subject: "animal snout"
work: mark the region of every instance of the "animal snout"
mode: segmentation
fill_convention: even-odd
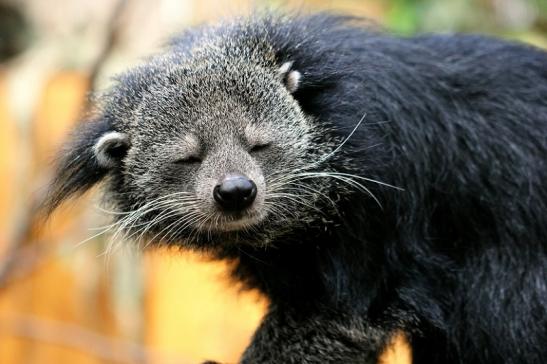
[[[250,206],[253,202],[257,194],[257,188],[255,183],[248,178],[242,175],[228,175],[214,187],[213,194],[215,200],[223,209],[231,211],[240,211]]]

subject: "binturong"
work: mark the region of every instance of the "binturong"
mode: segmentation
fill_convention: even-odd
[[[370,27],[362,19],[327,14],[295,16],[265,14],[192,29],[174,38],[164,51],[118,77],[116,83],[97,101],[97,112],[78,126],[62,155],[47,204],[49,213],[71,196],[79,195],[100,181],[107,201],[115,211],[115,228],[137,243],[165,244],[199,251],[233,263],[233,279],[264,294],[270,302],[269,310],[240,362],[249,363],[374,363],[396,333],[403,332],[412,346],[414,363],[544,363],[547,358],[547,256],[547,52],[527,45],[475,35],[423,35],[401,38]]]

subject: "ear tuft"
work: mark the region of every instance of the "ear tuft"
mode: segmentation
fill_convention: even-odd
[[[296,70],[291,70],[293,63],[292,61],[288,61],[281,66],[278,71],[281,78],[287,89],[290,93],[294,93],[298,89],[301,78],[301,73]]]
[[[116,167],[127,152],[129,144],[127,135],[119,132],[112,131],[106,133],[99,138],[93,147],[94,152],[97,160],[98,165],[104,168],[112,168]]]
[[[108,118],[99,118],[79,123],[75,130],[71,135],[59,156],[54,176],[45,200],[40,208],[46,216],[50,215],[54,209],[70,197],[82,194],[99,182],[118,164],[127,152],[129,144],[128,138],[125,134],[113,131]]]

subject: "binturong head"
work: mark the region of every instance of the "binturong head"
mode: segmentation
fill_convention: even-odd
[[[318,137],[312,119],[304,114],[293,95],[299,88],[302,76],[289,60],[278,60],[266,44],[224,39],[220,36],[209,40],[191,52],[178,54],[175,48],[118,77],[115,85],[99,101],[98,110],[91,119],[80,123],[63,152],[52,184],[47,206],[49,213],[67,198],[84,192],[101,181],[107,204],[116,211],[114,230],[124,231],[127,237],[145,239],[151,242],[207,247],[238,243],[264,245],[276,237],[308,222],[310,216],[317,213],[314,204],[322,192],[322,184],[305,178],[303,172],[326,151],[314,140]]]

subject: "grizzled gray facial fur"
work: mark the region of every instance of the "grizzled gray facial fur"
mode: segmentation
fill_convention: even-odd
[[[182,54],[180,47],[153,58],[145,64],[119,76],[117,84],[103,96],[100,111],[94,120],[81,125],[74,139],[81,145],[73,145],[61,165],[53,190],[52,207],[73,192],[85,189],[86,182],[79,180],[71,181],[75,173],[83,177],[85,165],[70,166],[83,144],[92,146],[88,163],[109,176],[105,185],[106,199],[117,210],[118,230],[133,238],[138,237],[155,241],[211,243],[244,242],[255,244],[265,244],[278,235],[308,221],[307,217],[317,213],[314,203],[321,195],[320,183],[308,188],[295,176],[328,151],[329,145],[324,143],[319,147],[313,143],[317,133],[310,118],[305,115],[292,95],[298,88],[301,76],[289,60],[277,60],[268,45],[259,40],[252,52],[236,39],[226,40],[219,35],[187,54]],[[226,208],[216,191],[235,181],[242,181],[252,187],[252,194],[243,208]],[[236,185],[234,193],[242,193]]]
[[[156,81],[136,108],[129,130],[131,147],[123,161],[124,174],[130,176],[126,187],[140,202],[147,202],[167,196],[172,196],[159,212],[168,208],[174,215],[167,219],[175,232],[185,222],[190,230],[214,232],[248,229],[267,220],[276,210],[275,177],[280,177],[280,172],[298,168],[301,160],[307,160],[312,132],[310,124],[284,85],[277,69],[241,62],[219,65],[213,60],[202,63],[203,59],[198,59],[169,71],[169,84]],[[213,197],[213,189],[228,175],[243,175],[256,184],[256,197],[253,204],[243,211],[229,212],[223,211]],[[268,89],[268,94],[257,98],[257,89]],[[166,224],[157,224],[164,229]]]

